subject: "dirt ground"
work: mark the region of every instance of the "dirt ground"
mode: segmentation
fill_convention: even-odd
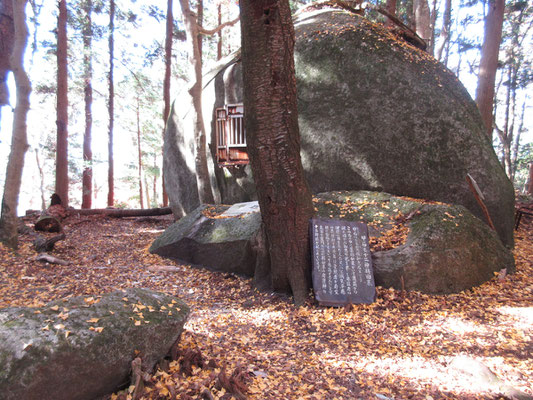
[[[32,234],[24,234],[19,252],[14,254],[0,245],[0,307],[20,306],[39,307],[52,300],[81,295],[97,296],[107,292],[130,287],[145,287],[175,295],[189,304],[192,310],[180,343],[180,358],[162,366],[147,380],[141,399],[426,399],[505,399],[501,387],[489,386],[478,376],[452,367],[460,357],[482,363],[509,385],[533,396],[533,222],[525,218],[516,234],[516,273],[502,278],[497,276],[480,287],[462,293],[445,296],[432,296],[377,287],[377,302],[370,305],[355,305],[349,309],[320,307],[310,299],[304,307],[294,308],[289,297],[272,293],[262,293],[253,288],[250,279],[198,269],[149,254],[147,250],[151,243],[172,221],[172,217],[138,218],[93,217],[69,217],[65,224],[66,239],[57,243],[52,255],[72,263],[66,266],[36,262]],[[132,386],[110,397],[122,399],[133,398]],[[166,266],[173,266],[174,272],[164,272]]]

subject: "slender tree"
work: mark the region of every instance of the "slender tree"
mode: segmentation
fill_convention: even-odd
[[[7,166],[3,198],[1,207],[0,224],[0,240],[8,246],[15,249],[18,247],[17,224],[18,226],[17,209],[23,169],[25,153],[28,147],[27,138],[27,128],[26,119],[30,104],[29,99],[31,91],[31,84],[24,67],[24,54],[27,44],[28,32],[25,11],[27,0],[13,0],[13,9],[14,39],[10,61],[10,70],[14,73],[16,88],[16,104],[13,121],[13,127],[11,149]]]
[[[202,108],[202,49],[199,35],[214,35],[226,26],[234,25],[238,19],[224,23],[211,30],[204,29],[198,22],[198,15],[192,11],[189,4],[189,0],[180,0],[181,9],[184,20],[190,52],[189,57],[192,70],[193,84],[189,90],[192,101],[194,111],[193,118],[195,141],[195,163],[198,191],[200,202],[205,203],[214,203],[214,196],[210,181],[207,159],[207,143]]]
[[[92,178],[93,174],[92,165],[92,149],[91,145],[92,137],[92,99],[93,95],[92,82],[92,76],[93,72],[92,63],[92,38],[93,34],[92,23],[92,9],[93,7],[92,0],[84,0],[82,7],[85,19],[82,30],[83,42],[84,85],[85,122],[85,128],[83,142],[83,157],[84,165],[82,179],[82,208],[91,208],[92,204]]]
[[[164,127],[163,136],[166,129],[166,125],[170,110],[170,94],[171,74],[173,31],[173,0],[167,0],[166,28],[165,49],[165,72],[163,88],[164,107],[163,114]],[[165,186],[164,171],[163,173],[162,185],[163,201],[163,205],[164,207],[168,206],[168,195]]]
[[[416,32],[425,42],[429,47],[432,34],[431,31],[431,15],[429,7],[427,0],[414,0],[413,5],[413,14],[416,28]]]
[[[447,65],[448,60],[450,40],[451,22],[452,0],[445,0],[445,7],[443,17],[443,21],[441,30],[440,35],[440,41],[439,45],[436,50],[435,54],[437,59]],[[443,52],[444,54],[444,61],[443,58]]]
[[[114,137],[113,133],[114,129],[114,36],[115,2],[114,0],[109,0],[109,36],[108,40],[109,56],[108,88],[109,89],[108,104],[109,123],[108,128],[108,187],[107,206],[111,208],[114,204],[114,157],[113,142]]]
[[[7,75],[10,68],[9,60],[12,50],[14,39],[13,8],[12,0],[0,0],[0,81],[0,113],[1,111],[1,107],[9,104],[9,93],[7,83]],[[0,115],[0,123],[1,121],[1,113]]]
[[[272,281],[274,290],[291,290],[296,304],[301,304],[307,299],[310,278],[309,221],[313,214],[311,193],[305,180],[300,157],[300,147],[294,62],[294,29],[288,0],[244,0],[240,2],[241,16],[243,81],[244,85],[245,126],[248,134],[248,150],[270,254]]]
[[[502,30],[504,15],[505,0],[488,0],[488,13],[485,20],[485,29],[479,69],[478,82],[476,93],[476,102],[481,113],[482,118],[485,125],[487,135],[492,141],[493,121],[493,107],[495,87],[495,78],[498,65],[498,57],[502,34]]]
[[[397,0],[387,0],[385,8],[388,13],[393,16],[395,16],[396,12]],[[389,18],[387,18],[385,24],[388,27],[394,27],[395,25],[393,21]]]
[[[58,5],[59,9],[57,29],[57,85],[56,94],[57,98],[56,117],[57,132],[56,147],[56,151],[55,192],[60,196],[63,206],[68,206],[69,201],[68,190],[69,186],[68,171],[68,59],[67,22],[67,7],[66,0],[59,0]]]
[[[136,125],[137,139],[138,161],[138,177],[139,189],[140,205],[141,209],[144,209],[143,192],[143,181],[142,177],[143,173],[142,150],[141,145],[141,132],[140,109],[140,103],[141,103],[139,94],[137,94],[136,115]]]

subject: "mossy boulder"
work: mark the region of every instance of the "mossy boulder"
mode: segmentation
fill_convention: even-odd
[[[508,273],[514,272],[515,267],[513,255],[501,242],[495,232],[462,206],[431,202],[393,196],[386,193],[360,191],[356,192],[332,192],[319,194],[314,201],[318,215],[354,221],[362,221],[368,224],[372,243],[381,238],[386,241],[394,238],[395,228],[399,225],[405,225],[408,229],[407,235],[403,242],[389,250],[372,252],[374,274],[376,285],[436,294],[456,293],[481,284],[492,278],[494,273],[506,268]],[[392,238],[386,237],[392,233]]]
[[[359,191],[337,191],[318,194],[314,199],[317,217],[368,223],[376,285],[439,294],[459,292],[481,284],[493,277],[494,273],[506,268],[509,273],[514,272],[514,259],[512,254],[501,242],[496,233],[462,206],[444,204],[394,196],[381,192]],[[169,258],[215,270],[238,273],[253,277],[257,286],[268,287],[268,260],[261,235],[261,220],[259,211],[229,218],[223,215],[229,206],[209,206],[203,205],[167,229],[151,246],[150,251]]]
[[[192,212],[166,229],[164,233],[153,242],[149,250],[152,253],[197,266],[203,266],[215,270],[235,273],[252,276],[255,270],[256,256],[253,240],[261,225],[261,216],[259,212],[253,212],[227,217],[223,215],[230,207],[226,205],[213,206],[201,205]]]
[[[485,217],[466,181],[467,173],[475,179],[484,195],[486,204],[502,242],[510,248],[513,244],[514,191],[486,135],[478,109],[466,90],[453,73],[426,53],[394,38],[386,29],[359,16],[338,10],[323,10],[313,13],[302,13],[295,21],[295,60],[302,161],[307,179],[313,193],[336,190],[372,190],[462,205],[483,221]],[[205,77],[206,86],[203,94],[205,126],[210,128],[211,153],[210,166],[216,193],[225,204],[256,199],[250,167],[219,168],[215,164],[214,152],[215,134],[213,117],[215,108],[242,101],[242,70],[237,56],[226,61]],[[171,124],[165,135],[171,140],[192,143],[192,109],[187,103],[175,108],[173,116],[181,125]],[[187,213],[195,209],[199,202],[189,194],[196,189],[192,183],[168,191],[171,204]],[[194,174],[194,168],[175,165],[171,171],[169,161],[165,168],[165,178],[169,185],[177,185],[182,175]],[[190,146],[181,146],[181,158],[195,158]],[[164,158],[170,160],[175,154],[165,153]]]
[[[157,362],[166,356],[174,343],[178,340],[189,312],[189,307],[182,301],[171,296],[144,289],[130,289],[95,297],[86,296],[52,302],[42,308],[8,308],[0,310],[0,383],[2,399],[47,400],[59,400],[92,399],[111,393],[128,384],[132,360],[141,356],[144,369],[151,370]]]

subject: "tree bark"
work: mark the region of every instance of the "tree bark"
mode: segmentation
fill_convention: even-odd
[[[429,44],[431,37],[431,18],[430,11],[427,0],[414,0],[413,4],[414,10],[414,17],[416,29],[416,33],[424,40],[429,50]]]
[[[141,138],[140,114],[140,99],[138,94],[137,97],[136,117],[137,135],[138,159],[138,178],[139,186],[140,206],[142,210],[144,208],[143,193],[142,171],[143,167],[142,161]]]
[[[397,0],[387,0],[385,8],[387,12],[391,15],[395,16],[396,12]],[[389,18],[386,18],[385,26],[388,27],[393,27],[395,26],[394,21]]]
[[[113,149],[114,113],[114,34],[115,2],[114,0],[110,0],[109,5],[109,37],[108,41],[109,55],[109,62],[108,85],[109,90],[108,109],[109,118],[108,137],[108,187],[107,206],[111,208],[114,204],[114,153]]]
[[[31,85],[24,67],[24,54],[27,44],[28,32],[25,11],[27,0],[13,0],[12,4],[13,8],[14,40],[10,62],[10,70],[14,73],[16,88],[17,100],[14,115],[11,149],[7,166],[1,210],[0,221],[0,241],[15,250],[18,246],[18,236],[17,231],[18,227],[17,208],[24,162],[24,156],[28,147],[27,138],[27,114],[30,105],[29,98],[31,91]]]
[[[297,113],[296,84],[294,66],[294,32],[288,0],[245,0],[241,4],[242,59],[244,88],[245,124],[248,135],[248,150],[262,216],[266,231],[271,261],[272,286],[275,290],[292,291],[296,304],[302,304],[307,297],[310,279],[309,219],[314,215],[311,194],[304,177],[300,156],[300,143]]]
[[[9,92],[6,80],[8,72],[10,69],[10,64],[9,60],[13,49],[14,35],[13,12],[13,7],[12,0],[0,0],[0,36],[3,40],[0,40],[0,111],[2,106],[9,104]]]
[[[69,202],[68,189],[69,185],[68,174],[68,54],[67,27],[67,9],[66,0],[59,0],[58,4],[59,10],[57,29],[57,98],[56,123],[57,127],[56,150],[55,192],[59,195],[62,200],[62,204],[67,207]]]
[[[167,0],[166,28],[165,49],[165,72],[163,88],[164,107],[163,114],[164,125],[163,138],[170,110],[170,94],[171,74],[172,52],[173,26],[173,0]],[[163,169],[162,188],[163,206],[168,206],[168,195],[166,191],[164,175],[164,171]]]
[[[222,34],[222,30],[220,30],[217,34],[218,38],[217,43],[217,60],[219,60],[222,58],[223,40]],[[217,6],[218,25],[222,25],[222,5],[220,2]]]
[[[440,36],[441,41],[436,51],[436,56],[437,60],[441,61],[443,54],[445,48],[449,45],[451,25],[452,0],[446,0],[445,4],[445,8],[443,18],[443,22],[441,31]],[[446,54],[444,62],[445,65],[447,65],[448,58]]]
[[[192,66],[194,78],[194,83],[189,90],[194,109],[193,120],[195,139],[195,158],[196,174],[199,198],[201,203],[214,203],[214,197],[211,186],[207,161],[207,145],[204,122],[203,123],[202,100],[202,68],[200,48],[198,39],[199,31],[195,13],[192,12],[189,5],[189,0],[180,0],[180,4],[185,24],[190,50],[190,61]]]
[[[529,178],[527,186],[527,192],[531,195],[533,195],[533,162],[530,162],[529,165]]]
[[[492,142],[493,120],[493,106],[495,89],[495,78],[498,65],[498,57],[502,34],[505,0],[489,0],[488,4],[489,8],[485,21],[485,30],[481,56],[476,94],[476,102],[480,111],[486,130],[486,134]]]
[[[92,137],[92,97],[93,93],[92,86],[92,37],[93,33],[92,26],[92,0],[85,0],[84,9],[86,20],[83,27],[83,42],[84,54],[83,58],[84,64],[84,91],[85,113],[85,128],[83,144],[83,156],[84,166],[82,180],[82,208],[91,208],[92,204],[92,177],[93,173],[92,166],[92,150],[91,145]]]

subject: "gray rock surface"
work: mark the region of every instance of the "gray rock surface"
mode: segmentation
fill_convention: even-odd
[[[513,246],[514,191],[484,133],[483,124],[476,106],[465,89],[452,73],[428,54],[395,39],[383,28],[344,11],[321,10],[315,13],[302,13],[295,22],[296,43],[295,54],[302,161],[312,193],[335,190],[372,190],[462,205],[484,221],[483,215],[465,179],[468,172],[474,177],[486,198],[486,204],[502,241],[508,246]],[[207,77],[204,93],[204,115],[207,127],[212,126],[211,143],[215,143],[213,115],[215,108],[242,100],[242,78],[240,64],[233,59]],[[226,168],[212,167],[216,178],[216,190],[225,204],[256,199],[249,167]],[[195,191],[194,184],[169,191],[171,204],[180,205],[188,213],[199,205],[188,191]],[[191,128],[172,125],[166,136],[189,137]],[[165,152],[165,158],[175,157]]]
[[[174,343],[178,340],[189,312],[188,306],[182,301],[170,296],[145,289],[129,289],[91,298],[86,296],[60,301],[55,301],[41,308],[8,308],[0,310],[0,398],[7,400],[15,399],[34,400],[60,400],[93,399],[113,392],[128,383],[132,359],[141,356],[145,370],[151,370],[157,361],[165,357]]]
[[[189,264],[206,267],[215,270],[254,276],[256,258],[252,243],[261,225],[261,216],[259,212],[253,212],[231,217],[219,216],[230,206],[213,206],[201,205],[195,210],[165,230],[163,234],[153,242],[149,251],[156,254]],[[209,217],[216,214],[216,217]]]
[[[370,237],[377,239],[386,238],[393,228],[401,225],[402,220],[410,228],[405,243],[391,250],[373,251],[374,275],[376,284],[386,287],[441,294],[458,292],[478,285],[492,278],[494,274],[504,268],[511,274],[514,270],[514,259],[512,254],[499,240],[497,234],[462,206],[430,203],[406,198],[401,198],[380,192],[357,191],[322,193],[316,196],[314,203],[319,217],[366,222],[369,226]],[[167,229],[150,247],[151,252],[177,260],[221,271],[232,272],[253,276],[257,285],[264,288],[268,286],[268,261],[263,260],[266,253],[261,235],[260,212],[245,214],[239,217],[219,218],[229,206],[209,206],[203,205]]]

